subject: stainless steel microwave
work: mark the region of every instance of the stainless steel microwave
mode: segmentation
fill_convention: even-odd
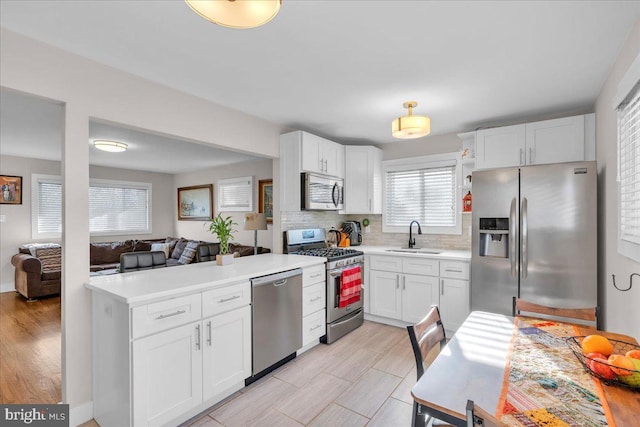
[[[301,173],[301,208],[304,210],[339,210],[343,209],[344,199],[344,180],[341,178],[311,173]]]

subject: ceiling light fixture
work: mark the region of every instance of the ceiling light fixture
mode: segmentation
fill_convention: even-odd
[[[408,116],[400,117],[392,121],[392,135],[397,138],[402,139],[412,139],[422,137],[428,135],[430,132],[430,126],[431,118],[424,116],[414,116],[412,109],[418,105],[416,101],[408,101],[403,104],[404,108],[408,109]]]
[[[128,146],[127,144],[121,142],[109,140],[94,140],[94,147],[100,150],[110,152],[123,152],[127,150]]]
[[[191,9],[204,18],[211,22],[225,27],[243,29],[254,28],[265,24],[274,18],[279,12],[281,5],[281,0],[185,0]]]

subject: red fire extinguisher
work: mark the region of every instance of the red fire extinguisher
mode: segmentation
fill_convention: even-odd
[[[470,191],[468,191],[468,192],[463,198],[463,212],[471,212],[472,210],[472,195]]]

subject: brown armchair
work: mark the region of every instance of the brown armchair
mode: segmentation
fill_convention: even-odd
[[[46,251],[49,255],[47,256],[36,253],[37,257],[29,254],[19,253],[13,256],[11,261],[15,269],[15,290],[29,300],[40,297],[59,294],[61,290],[60,248],[52,248]]]

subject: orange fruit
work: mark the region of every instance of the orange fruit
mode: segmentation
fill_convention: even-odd
[[[611,365],[611,370],[619,376],[629,376],[633,374],[635,369],[635,365],[631,359],[625,356],[617,354],[609,356],[608,361],[609,365]]]
[[[609,340],[605,337],[598,335],[589,335],[582,340],[581,345],[584,354],[594,353],[600,353],[606,356],[610,356],[613,352],[613,347]]]
[[[628,351],[625,355],[626,357],[636,359],[640,359],[640,350],[634,350],[636,349]]]

